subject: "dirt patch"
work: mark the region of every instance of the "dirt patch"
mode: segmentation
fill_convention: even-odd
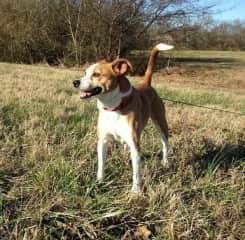
[[[12,188],[19,180],[25,173],[26,172],[22,169],[18,169],[14,170],[1,170],[0,173],[0,194],[8,194],[8,192],[10,192]]]

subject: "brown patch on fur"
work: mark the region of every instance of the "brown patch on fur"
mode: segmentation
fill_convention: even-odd
[[[164,105],[162,101],[153,88],[149,87],[150,88],[145,88],[134,90],[133,95],[133,99],[121,112],[126,115],[127,114],[128,121],[129,125],[132,130],[133,138],[136,146],[139,148],[139,142],[140,138],[139,137],[143,129],[147,123],[150,116],[153,121],[161,130],[165,135],[166,138],[168,138],[168,126],[167,121],[165,115],[165,109]]]
[[[130,84],[129,80],[125,77],[124,76],[119,78],[119,83],[120,91],[123,93],[127,92],[130,88]]]
[[[102,61],[95,67],[94,72],[97,72],[101,74],[100,77],[96,78],[93,78],[92,76],[92,84],[94,87],[103,85],[102,86],[104,87],[105,93],[109,92],[113,90],[117,87],[118,83],[118,81],[116,77],[114,75],[111,69],[111,64],[105,61]]]
[[[131,64],[128,60],[124,59],[118,59],[111,63],[107,62],[104,60],[99,62],[97,66],[95,67],[94,72],[96,73],[100,73],[100,77],[96,78],[92,76],[92,84],[94,87],[103,85],[105,92],[109,92],[115,89],[118,85],[119,84],[121,92],[126,92],[130,89],[130,84],[128,80],[124,75],[128,72],[132,70],[132,68]],[[112,69],[115,68],[114,70]]]

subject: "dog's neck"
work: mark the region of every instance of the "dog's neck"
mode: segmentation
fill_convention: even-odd
[[[97,105],[98,109],[114,109],[118,107],[121,103],[123,98],[130,96],[132,94],[133,88],[131,84],[129,82],[129,87],[127,91],[126,92],[122,92],[119,85],[113,90],[111,92],[97,96]]]

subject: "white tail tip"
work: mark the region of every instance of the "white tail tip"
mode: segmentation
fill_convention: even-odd
[[[157,45],[156,44],[156,48],[160,51],[165,51],[170,50],[174,48],[174,46],[162,43],[161,43]]]

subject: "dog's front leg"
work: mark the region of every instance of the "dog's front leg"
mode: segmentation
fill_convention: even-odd
[[[140,192],[140,157],[140,153],[138,149],[135,145],[136,144],[131,144],[129,145],[130,149],[131,157],[133,172],[133,182],[131,191],[134,192]]]
[[[97,179],[98,181],[102,181],[104,177],[104,168],[107,152],[107,142],[105,138],[99,138],[97,146],[98,160],[98,164]]]

